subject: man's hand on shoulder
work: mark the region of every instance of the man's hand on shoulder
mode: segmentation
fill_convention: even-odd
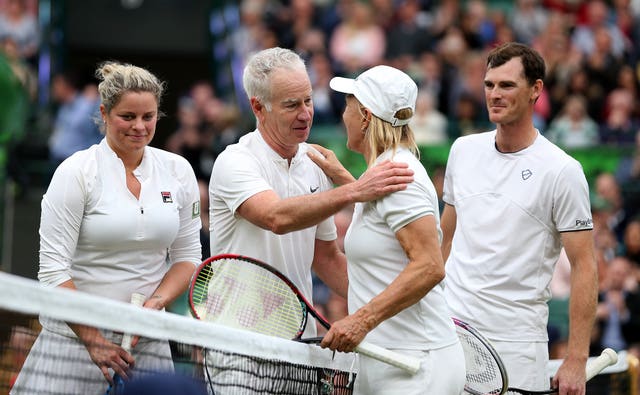
[[[414,181],[413,174],[415,173],[409,168],[407,163],[399,162],[394,162],[387,160],[375,166],[370,168],[356,181],[352,184],[355,189],[355,201],[362,202],[373,200],[387,195],[391,193],[406,189],[408,184]]]

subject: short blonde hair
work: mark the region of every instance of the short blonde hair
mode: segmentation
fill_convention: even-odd
[[[154,74],[143,68],[129,64],[126,64],[113,61],[108,61],[101,64],[96,71],[96,77],[101,81],[98,86],[101,102],[104,106],[107,113],[118,103],[124,94],[131,91],[138,92],[149,92],[153,94],[159,107],[161,103],[162,98],[165,88],[165,82],[159,80]]]

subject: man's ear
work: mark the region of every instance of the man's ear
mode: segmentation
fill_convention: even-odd
[[[253,96],[250,100],[251,107],[255,114],[263,110],[264,105],[260,102],[258,98],[254,97]]]
[[[535,103],[541,95],[542,93],[544,84],[542,80],[538,80],[534,83],[533,90],[531,100]]]

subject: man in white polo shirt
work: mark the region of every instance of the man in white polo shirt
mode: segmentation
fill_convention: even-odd
[[[337,234],[332,215],[348,205],[360,201],[368,201],[405,188],[413,179],[411,170],[403,163],[386,162],[368,171],[355,181],[345,169],[341,174],[354,181],[333,189],[333,183],[307,155],[312,148],[305,142],[310,134],[313,117],[312,88],[304,63],[298,55],[288,49],[272,48],[257,53],[250,59],[244,71],[243,83],[257,122],[257,129],[243,136],[238,143],[227,147],[215,161],[209,186],[211,254],[232,253],[250,256],[270,264],[288,276],[308,299],[312,299],[312,284],[311,269],[333,290],[345,297],[347,293],[346,259],[336,243]],[[314,336],[317,330],[312,320],[306,327],[305,337]]]
[[[548,362],[547,333],[549,287],[554,267],[563,245],[571,264],[571,296],[568,353],[553,381],[560,394],[585,394],[585,368],[596,307],[597,285],[588,186],[580,164],[541,135],[532,122],[534,104],[542,92],[545,69],[544,61],[538,53],[523,44],[509,43],[495,49],[489,54],[484,82],[489,119],[498,127],[494,131],[461,137],[452,146],[446,169],[443,199],[446,203],[441,222],[443,233],[442,251],[446,262],[445,295],[455,317],[469,322],[490,339],[503,359],[508,372],[510,386],[532,390],[550,389],[545,366]]]

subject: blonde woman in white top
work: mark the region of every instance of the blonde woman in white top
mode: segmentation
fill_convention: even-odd
[[[40,267],[38,275],[40,282],[49,287],[63,287],[127,302],[133,292],[143,293],[147,298],[143,307],[161,310],[185,290],[197,264],[201,261],[199,201],[199,190],[193,170],[185,159],[177,155],[147,146],[154,136],[164,84],[147,70],[130,65],[111,62],[100,66],[96,73],[100,80],[101,112],[105,135],[101,143],[74,154],[58,167],[43,198],[40,231]],[[69,394],[104,393],[114,371],[126,378],[129,366],[135,363],[136,371],[173,369],[168,342],[140,339],[130,354],[120,347],[120,336],[92,327],[65,323],[42,318],[42,330],[13,389],[12,394],[55,392]],[[67,372],[69,376],[54,380],[52,373]]]
[[[332,89],[347,94],[343,120],[347,130],[348,148],[363,155],[369,167],[386,160],[406,163],[414,172],[414,181],[405,189],[370,202],[356,203],[353,217],[345,238],[349,284],[348,297],[349,316],[334,323],[322,341],[321,346],[340,351],[351,351],[363,340],[419,358],[422,366],[416,375],[410,376],[399,369],[361,355],[359,373],[356,379],[355,392],[362,394],[420,394],[429,393],[451,395],[461,393],[465,380],[465,360],[443,292],[444,264],[440,250],[439,205],[434,185],[417,157],[417,149],[412,131],[408,124],[415,110],[417,87],[408,75],[392,67],[376,66],[359,75],[355,80],[337,77],[330,82]],[[343,171],[334,174],[335,156],[329,151],[318,147],[324,158],[314,157],[315,161],[338,183],[350,183],[354,179]]]

